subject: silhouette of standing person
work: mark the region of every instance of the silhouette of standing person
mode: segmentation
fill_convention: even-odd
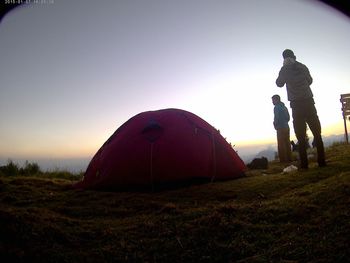
[[[274,106],[274,119],[273,123],[275,130],[276,128],[277,136],[278,154],[280,162],[291,162],[291,150],[290,135],[290,131],[289,124],[290,116],[288,110],[285,105],[281,100],[279,95],[272,95],[272,102]]]
[[[318,165],[321,167],[326,165],[325,158],[324,147],[321,134],[321,125],[316,110],[312,92],[310,86],[313,80],[307,67],[303,64],[297,61],[295,56],[292,50],[285,49],[282,54],[284,60],[283,65],[279,72],[278,78],[276,80],[276,85],[279,87],[283,87],[286,83],[287,95],[292,109],[293,125],[296,136],[298,140],[299,146],[300,168],[303,169],[308,169],[308,162],[306,148],[306,124],[308,125],[314,137],[315,145],[317,149],[317,157]]]

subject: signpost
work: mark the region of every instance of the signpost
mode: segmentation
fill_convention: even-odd
[[[345,138],[347,143],[349,143],[347,128],[346,121],[346,117],[350,115],[350,93],[346,94],[341,94],[340,102],[342,103],[342,111],[344,123],[345,133]]]

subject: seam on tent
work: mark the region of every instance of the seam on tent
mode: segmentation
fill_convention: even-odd
[[[151,142],[150,145],[150,176],[151,184],[152,192],[154,192],[154,185],[153,170],[153,150],[154,142]]]
[[[212,143],[213,159],[213,174],[211,180],[212,183],[215,180],[217,171],[216,153],[215,140],[215,139],[213,132],[211,135]]]

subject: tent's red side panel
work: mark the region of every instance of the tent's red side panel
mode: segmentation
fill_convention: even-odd
[[[118,188],[138,186],[149,186],[153,184],[177,182],[195,179],[206,178],[212,180],[222,180],[240,177],[244,173],[245,165],[233,149],[215,128],[197,116],[189,112],[176,109],[165,109],[167,110],[151,111],[138,114],[121,126],[101,148],[92,159],[86,172],[83,181],[74,186],[78,188]]]

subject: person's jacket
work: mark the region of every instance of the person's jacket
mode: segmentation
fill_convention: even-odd
[[[293,63],[289,64],[282,67],[276,80],[276,84],[278,87],[282,87],[286,84],[288,100],[291,101],[296,101],[308,99],[312,98],[313,96],[310,86],[313,81],[308,69],[305,65],[297,61]]]
[[[288,110],[284,104],[283,102],[279,102],[275,105],[274,110],[274,121],[273,123],[276,130],[285,128],[289,128],[288,121],[289,123],[290,117]]]

